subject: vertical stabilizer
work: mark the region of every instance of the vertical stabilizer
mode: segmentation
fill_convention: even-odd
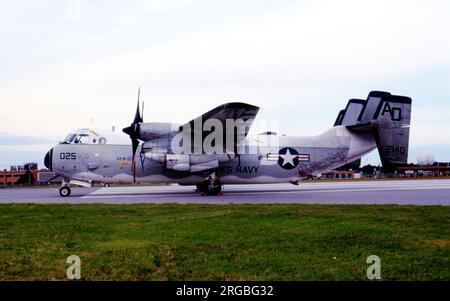
[[[373,91],[369,93],[367,100],[362,102],[362,108],[355,123],[353,123],[351,118],[346,116],[353,116],[347,112],[350,106],[348,104],[346,109],[341,111],[338,116],[335,125],[346,125],[348,129],[352,130],[356,133],[372,133],[375,139],[383,166],[390,170],[397,166],[406,164],[408,159],[409,137],[410,132],[411,112],[412,100],[408,97],[393,95],[387,92]]]

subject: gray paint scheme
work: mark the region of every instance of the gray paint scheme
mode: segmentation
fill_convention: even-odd
[[[190,163],[206,158],[205,163],[217,161],[216,167],[193,172],[170,169],[164,159],[166,154],[170,154],[170,140],[177,132],[173,131],[153,138],[138,147],[136,155],[136,182],[148,183],[157,182],[178,183],[184,185],[201,184],[213,171],[223,184],[243,184],[295,182],[325,171],[330,170],[354,161],[360,158],[378,147],[384,164],[406,164],[409,133],[411,102],[410,98],[399,98],[404,102],[396,102],[397,98],[385,92],[371,92],[365,105],[356,104],[348,106],[344,113],[344,124],[335,126],[320,135],[307,137],[293,136],[279,136],[279,145],[260,147],[259,141],[246,137],[246,153],[239,155],[229,155],[228,158],[219,160],[212,155],[208,157],[199,157],[205,155],[190,155]],[[93,181],[106,183],[133,182],[133,169],[130,145],[67,144],[58,144],[50,152],[52,169],[75,184],[89,186]],[[388,146],[392,148],[405,147],[406,154],[389,154],[385,151]],[[294,154],[293,164],[284,162],[283,155]],[[401,116],[392,116],[392,107],[403,111]],[[70,154],[75,153],[74,159],[62,159],[66,153]],[[387,103],[391,109],[390,113],[382,105]],[[161,160],[154,159],[152,154],[160,156]],[[256,107],[248,105],[255,112]],[[289,153],[282,154],[282,150]]]
[[[364,106],[366,102],[365,100],[355,99],[351,99],[348,103],[346,109],[342,110],[339,114],[337,119],[335,123],[335,126],[340,125],[352,125],[356,124],[360,115],[364,108]]]

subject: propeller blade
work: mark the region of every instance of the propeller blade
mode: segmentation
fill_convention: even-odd
[[[136,139],[132,139],[132,144],[133,158],[133,160],[136,153],[137,149],[139,145],[139,141]]]
[[[132,152],[133,158],[132,156],[133,172],[133,181],[135,184],[136,180],[136,162],[135,158],[137,149],[139,145],[140,129],[140,125],[143,121],[143,118],[140,111],[140,86],[138,90],[138,95],[136,111],[134,118],[134,119],[131,125],[122,129],[123,132],[129,135],[132,143]],[[142,112],[144,108],[142,104]]]
[[[137,106],[136,111],[134,119],[133,124],[141,123],[143,122],[142,117],[140,112],[140,108],[139,104],[140,100],[139,101],[140,97],[140,87],[138,91],[138,95]]]
[[[133,164],[133,181],[135,184],[136,180],[136,162],[135,157],[137,149],[139,145],[139,141],[136,139],[132,139],[132,146],[133,156],[132,160]]]

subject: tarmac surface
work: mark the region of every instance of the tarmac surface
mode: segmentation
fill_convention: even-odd
[[[228,204],[232,203],[241,204],[295,203],[304,204],[387,204],[410,205],[450,205],[450,179],[441,180],[396,180],[374,181],[324,182],[301,182],[299,186],[287,184],[224,185],[223,195],[215,196],[204,196],[195,191],[195,187],[174,185],[164,186],[120,186],[105,188],[72,188],[72,195],[66,198],[60,197],[57,188],[22,188],[0,189],[0,204],[15,203],[65,203],[74,204],[97,203],[120,204],[146,203],[215,204]]]

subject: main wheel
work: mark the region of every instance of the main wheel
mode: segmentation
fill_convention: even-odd
[[[221,190],[221,186],[216,186],[212,188],[208,188],[208,190],[206,192],[207,195],[211,196],[215,196],[219,194],[220,194]]]
[[[110,183],[105,183],[103,186],[107,188],[111,186]]]
[[[207,180],[202,183],[203,184],[197,185],[197,189],[202,192],[209,196],[212,196],[217,195],[221,192],[221,188],[222,189],[220,180],[217,179],[213,181],[209,181]]]
[[[59,190],[59,192],[62,197],[66,197],[70,196],[71,192],[71,191],[70,187],[66,186],[62,186]]]

